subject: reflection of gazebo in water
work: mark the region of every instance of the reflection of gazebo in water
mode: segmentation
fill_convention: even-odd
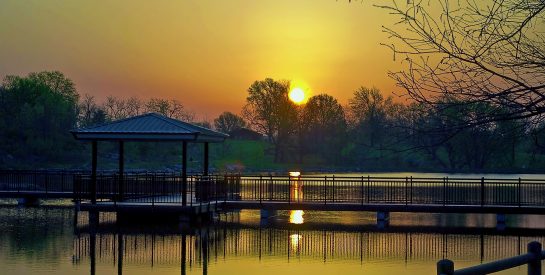
[[[192,124],[174,119],[155,113],[149,113],[96,126],[74,130],[72,133],[76,139],[86,141],[91,141],[92,145],[92,166],[89,189],[92,203],[95,205],[97,197],[97,145],[98,141],[109,141],[118,142],[119,146],[119,165],[118,170],[119,174],[119,187],[118,191],[121,199],[123,195],[122,185],[124,174],[124,141],[131,141],[144,142],[159,141],[182,142],[183,151],[182,156],[182,205],[187,205],[187,142],[204,143],[204,152],[203,175],[208,177],[209,157],[209,143],[216,142],[222,142],[229,136],[225,134]]]

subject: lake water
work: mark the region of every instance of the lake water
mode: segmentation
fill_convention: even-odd
[[[532,215],[507,215],[507,229],[496,228],[496,215],[462,214],[426,214],[392,213],[387,228],[377,227],[375,213],[290,211],[279,211],[267,220],[261,220],[259,211],[244,211],[220,214],[209,222],[197,224],[163,223],[140,221],[130,224],[118,222],[114,214],[101,214],[98,226],[89,225],[86,213],[76,213],[70,201],[60,200],[44,201],[41,207],[21,207],[14,205],[15,201],[5,200],[0,202],[0,274],[235,274],[272,274],[276,275],[325,274],[378,274],[435,274],[437,260],[445,258],[453,260],[457,268],[468,266],[525,253],[527,243],[534,240],[545,242],[545,217]],[[545,175],[524,174],[518,175],[489,174],[385,173],[360,174],[354,173],[341,176],[414,177],[467,177],[543,179]],[[525,274],[527,268],[519,267],[499,274]]]
[[[130,224],[117,224],[115,215],[102,214],[97,228],[90,227],[85,212],[76,216],[69,202],[54,201],[48,206],[29,208],[5,205],[0,207],[0,274],[244,274],[347,274],[435,274],[435,262],[444,257],[454,260],[457,267],[467,266],[524,253],[528,242],[534,240],[545,241],[545,218],[531,215],[508,216],[508,230],[496,230],[496,217],[492,215],[480,215],[392,214],[390,226],[382,230],[376,227],[374,213],[328,213],[293,211],[283,211],[263,222],[257,211],[244,211],[220,215],[213,222],[197,225],[144,223]],[[523,266],[500,274],[523,274],[527,271]]]

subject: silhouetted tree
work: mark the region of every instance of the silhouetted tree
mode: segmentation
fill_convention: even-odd
[[[325,94],[320,94],[310,98],[302,110],[300,125],[302,138],[300,140],[300,150],[304,152],[309,151],[320,154],[324,159],[331,163],[339,162],[340,158],[340,153],[346,139],[346,130],[347,126],[343,109],[336,99],[329,95]]]
[[[271,142],[275,145],[275,161],[284,161],[287,155],[291,140],[291,135],[296,129],[297,113],[296,106],[288,99],[289,82],[285,81],[278,81],[268,78],[261,81],[255,81],[248,90],[247,102],[243,109],[243,116],[255,130],[267,136]]]
[[[223,112],[223,113],[219,115],[219,117],[214,120],[214,125],[216,130],[217,130],[224,133],[229,133],[234,130],[246,127],[246,123],[243,118],[237,115],[230,112]]]
[[[465,1],[455,1],[441,0],[431,2],[425,1],[404,1],[394,1],[392,5],[381,6],[400,19],[397,25],[384,28],[394,41],[389,47],[393,50],[395,56],[401,56],[406,64],[406,68],[398,72],[391,72],[390,76],[404,89],[411,98],[419,102],[431,105],[445,105],[444,98],[452,98],[456,104],[473,104],[479,102],[485,102],[492,106],[502,107],[501,112],[484,113],[481,109],[479,116],[470,117],[454,127],[469,127],[494,121],[531,118],[533,122],[538,123],[542,120],[545,109],[545,34],[542,30],[545,17],[545,1],[509,0]]]
[[[190,122],[194,120],[194,114],[185,109],[182,103],[177,100],[170,100],[155,98],[151,98],[145,105],[147,112],[154,112],[162,114],[168,117]]]
[[[106,114],[104,110],[96,103],[94,97],[90,95],[85,94],[81,100],[78,105],[78,127],[87,127],[99,124],[106,123]]]
[[[345,154],[353,154],[357,155],[356,160],[362,163],[366,160],[373,159],[373,163],[383,158],[386,150],[392,150],[391,145],[394,144],[395,139],[399,133],[394,126],[399,118],[398,115],[404,112],[404,106],[398,103],[394,103],[392,97],[384,98],[378,89],[361,87],[354,92],[353,98],[349,99],[349,108],[351,120],[352,135],[352,142],[354,146],[350,152],[345,152]]]

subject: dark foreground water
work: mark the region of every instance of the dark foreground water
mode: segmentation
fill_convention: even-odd
[[[126,274],[270,274],[279,275],[302,274],[435,274],[435,262],[444,257],[454,260],[458,268],[524,253],[528,242],[534,240],[545,241],[545,218],[538,216],[508,216],[508,227],[522,228],[497,231],[495,215],[442,215],[420,214],[392,214],[390,227],[383,229],[376,228],[374,213],[324,213],[293,211],[280,212],[265,223],[260,221],[259,212],[247,211],[222,215],[211,224],[190,226],[174,224],[117,224],[115,215],[100,215],[101,224],[96,228],[89,226],[87,217],[83,212],[75,218],[72,207],[51,207],[25,208],[14,206],[0,206],[0,274]],[[525,274],[524,266],[500,274]]]

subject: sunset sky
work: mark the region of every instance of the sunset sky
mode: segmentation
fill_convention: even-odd
[[[307,83],[313,94],[327,92],[345,104],[358,86],[375,86],[387,93],[398,90],[387,76],[387,71],[399,68],[399,61],[394,61],[391,51],[379,43],[388,43],[388,38],[381,30],[381,25],[392,25],[396,19],[374,5],[380,0],[353,1],[309,0],[151,1],[108,1],[38,0],[34,1],[4,0],[0,5],[0,77],[11,74],[23,75],[44,70],[59,70],[76,83],[79,92],[93,95],[100,101],[110,94],[121,97],[136,96],[142,98],[158,97],[178,99],[200,118],[210,120],[226,109],[238,113],[245,101],[247,89],[253,81],[270,77],[276,79],[293,79]]]

